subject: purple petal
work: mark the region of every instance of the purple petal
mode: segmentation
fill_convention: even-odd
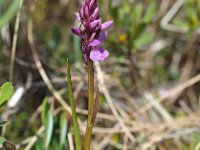
[[[95,39],[89,43],[89,46],[93,46],[94,47],[102,45],[103,41],[96,39]]]
[[[92,19],[96,19],[99,14],[99,10],[97,6],[96,8],[91,16],[94,18]]]
[[[74,13],[78,21],[79,20],[80,22],[81,19],[79,13],[76,12]]]
[[[97,27],[101,21],[101,19],[97,19],[99,20],[95,20],[90,23],[90,25],[92,29]]]
[[[89,15],[89,10],[88,5],[84,5],[83,11],[84,17],[85,18],[87,18]]]
[[[108,34],[108,32],[102,32],[104,33],[101,32],[99,36],[98,40],[103,41],[107,38]]]
[[[79,12],[80,19],[81,17],[83,20],[84,16],[84,12],[83,8],[84,10],[83,6],[85,5],[81,5]]]
[[[79,28],[75,27],[71,27],[71,31],[76,35],[82,38],[83,37],[81,31],[80,32]]]
[[[106,29],[110,28],[113,23],[112,19],[111,21],[108,21],[102,24],[101,27],[102,30],[106,30]]]
[[[90,52],[90,59],[94,61],[98,61],[102,62],[103,61],[109,56],[109,52],[106,50],[102,48],[97,48],[93,50]]]
[[[91,0],[91,1],[89,5],[90,9],[92,7],[95,7],[95,1],[97,0]]]

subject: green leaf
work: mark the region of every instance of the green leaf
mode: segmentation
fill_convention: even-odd
[[[6,140],[4,137],[0,137],[0,145],[2,145]]]
[[[0,106],[3,104],[12,97],[14,89],[14,88],[11,82],[7,82],[3,84],[0,88]]]
[[[200,141],[200,134],[198,133],[196,133],[192,135],[193,140],[198,141]]]
[[[195,146],[194,150],[199,150],[200,148],[200,143],[199,143]]]
[[[145,23],[141,23],[139,24],[134,28],[134,32],[132,33],[129,34],[133,34],[134,39],[137,39],[143,32],[146,27],[146,24]]]
[[[35,144],[35,150],[44,150],[44,144],[41,138],[42,137],[38,137],[37,142]]]
[[[47,101],[46,97],[43,101],[42,106],[42,110],[41,115],[42,123],[45,127],[47,123],[46,124],[47,118],[47,112],[48,108]]]
[[[134,18],[134,22],[139,23],[141,20],[143,9],[143,5],[142,4],[138,4],[135,8],[135,10],[134,14],[135,14]]]
[[[5,0],[0,0],[0,6],[3,6],[2,5],[2,4],[4,1]],[[2,7],[0,7],[0,8],[1,8]]]
[[[135,40],[134,44],[136,49],[137,48],[138,50],[138,48],[142,48],[141,47],[149,44],[153,41],[154,35],[153,33],[149,33],[147,34],[143,34],[136,40]]]
[[[174,24],[180,28],[181,29],[188,31],[190,26],[189,23],[190,22],[183,21],[179,19],[177,19],[173,21],[173,25]]]
[[[8,7],[6,12],[0,17],[0,29],[9,22],[16,13],[20,6],[20,4],[21,0],[13,0],[9,7]]]
[[[154,2],[152,2],[149,7],[148,7],[144,17],[144,22],[148,23],[151,22],[154,16],[156,9],[156,3]]]
[[[117,6],[115,5],[113,5],[113,1],[109,1],[109,7],[110,13],[112,16],[112,17],[115,21],[115,23],[118,23],[119,15],[119,10]]]
[[[52,138],[53,132],[54,120],[52,112],[49,111],[48,113],[47,124],[45,130],[45,148],[48,148],[50,144]]]
[[[66,114],[65,112],[61,114],[60,121],[60,145],[63,146],[66,142],[67,129],[67,125]]]
[[[76,150],[81,150],[80,134],[80,132],[78,124],[77,116],[76,112],[76,108],[74,100],[73,92],[72,91],[72,87],[71,76],[70,72],[69,63],[67,59],[67,74],[68,90],[68,94],[70,101],[70,106],[72,111],[72,115],[73,123],[75,134]]]

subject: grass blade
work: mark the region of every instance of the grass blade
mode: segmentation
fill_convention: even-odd
[[[47,124],[46,127],[45,131],[46,130],[45,136],[46,134],[45,139],[45,149],[48,149],[49,146],[52,138],[53,133],[53,129],[54,121],[53,115],[49,110],[48,117]]]
[[[46,126],[47,122],[46,124],[47,120],[48,110],[47,99],[47,98],[45,98],[42,103],[42,109],[41,116],[41,120],[43,125]]]
[[[11,20],[9,19],[12,19],[16,13],[20,6],[20,4],[21,0],[16,0],[12,1],[12,2],[5,13],[4,12],[3,16],[0,17],[0,29],[6,24]]]
[[[71,75],[70,72],[69,63],[67,59],[67,73],[68,89],[68,94],[70,101],[70,105],[72,112],[73,124],[74,128],[75,136],[76,150],[81,150],[81,145],[80,136],[80,132],[77,119],[76,108],[73,94],[72,89]]]
[[[66,112],[65,112],[61,114],[60,121],[60,143],[61,147],[64,147],[65,143],[68,143],[66,142],[67,132],[67,125]]]

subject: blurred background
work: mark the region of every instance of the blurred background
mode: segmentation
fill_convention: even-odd
[[[199,115],[200,89],[200,0],[98,0],[103,21],[110,20],[114,22],[104,46],[111,54],[108,59],[102,63],[95,63],[96,76],[99,83],[99,107],[95,125],[93,129],[92,150],[200,150],[200,119]],[[17,149],[24,150],[41,150],[45,149],[54,150],[60,150],[73,149],[74,136],[71,116],[68,112],[69,108],[69,101],[67,97],[66,64],[67,57],[71,65],[72,83],[77,106],[77,110],[80,121],[81,134],[84,135],[87,116],[87,73],[80,49],[80,39],[71,33],[70,27],[79,24],[75,19],[74,12],[78,11],[81,0],[6,0],[0,0],[0,81],[1,85],[7,81],[11,81],[15,89],[13,96],[7,104],[0,108],[1,120],[8,120],[8,124],[2,129],[2,135],[16,145]]]

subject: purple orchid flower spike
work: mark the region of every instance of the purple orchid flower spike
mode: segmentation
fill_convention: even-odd
[[[84,58],[86,62],[87,63],[89,59],[93,61],[103,61],[109,56],[109,52],[106,50],[102,48],[102,45],[107,36],[107,32],[105,30],[109,29],[112,26],[113,22],[112,20],[104,23],[102,23],[99,13],[99,10],[97,0],[83,0],[82,4],[80,8],[79,13],[75,13],[75,15],[78,20],[81,23],[79,28],[75,27],[72,27],[71,30],[73,33],[81,38],[81,48]]]

